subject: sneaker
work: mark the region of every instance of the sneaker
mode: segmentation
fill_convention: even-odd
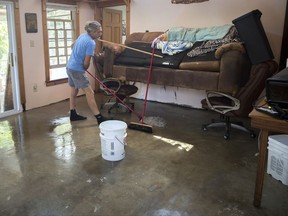
[[[88,118],[77,114],[76,110],[74,109],[75,110],[71,110],[70,113],[70,121],[74,121],[85,120]]]
[[[96,115],[95,116],[99,125],[103,122],[109,120],[113,120],[111,118],[107,118],[103,116],[100,114]]]

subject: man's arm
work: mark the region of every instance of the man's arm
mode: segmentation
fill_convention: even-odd
[[[84,61],[84,65],[83,66],[86,71],[89,67],[90,65],[91,56],[90,55],[86,55]]]

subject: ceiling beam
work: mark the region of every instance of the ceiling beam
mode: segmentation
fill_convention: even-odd
[[[99,1],[95,1],[96,6],[100,8],[106,7],[117,6],[123,5],[127,5],[127,1],[125,0],[97,0]]]
[[[127,5],[129,4],[129,0],[72,0],[75,2],[84,2],[82,3],[86,2],[89,3],[94,4],[99,8],[110,7],[114,6]],[[58,0],[53,0],[56,1]]]

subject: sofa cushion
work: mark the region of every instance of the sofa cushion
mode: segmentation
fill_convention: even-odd
[[[180,65],[179,64],[179,69],[186,70],[191,70],[204,71],[215,72],[219,72],[220,70],[220,61],[214,60],[216,61],[200,61],[202,60],[196,61],[185,61],[185,57],[184,59]]]
[[[215,51],[213,51],[204,54],[192,57],[185,55],[185,56],[179,66],[179,69],[188,70],[208,71],[211,72],[219,72],[220,70],[220,60],[216,59],[215,56]],[[195,42],[192,48],[192,50],[200,46],[204,42]]]

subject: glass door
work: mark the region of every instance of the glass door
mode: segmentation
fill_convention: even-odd
[[[16,41],[14,19],[13,7],[13,3],[9,2],[1,1],[0,4],[0,118],[15,114],[21,112],[20,97],[19,84],[18,80],[17,57]]]

